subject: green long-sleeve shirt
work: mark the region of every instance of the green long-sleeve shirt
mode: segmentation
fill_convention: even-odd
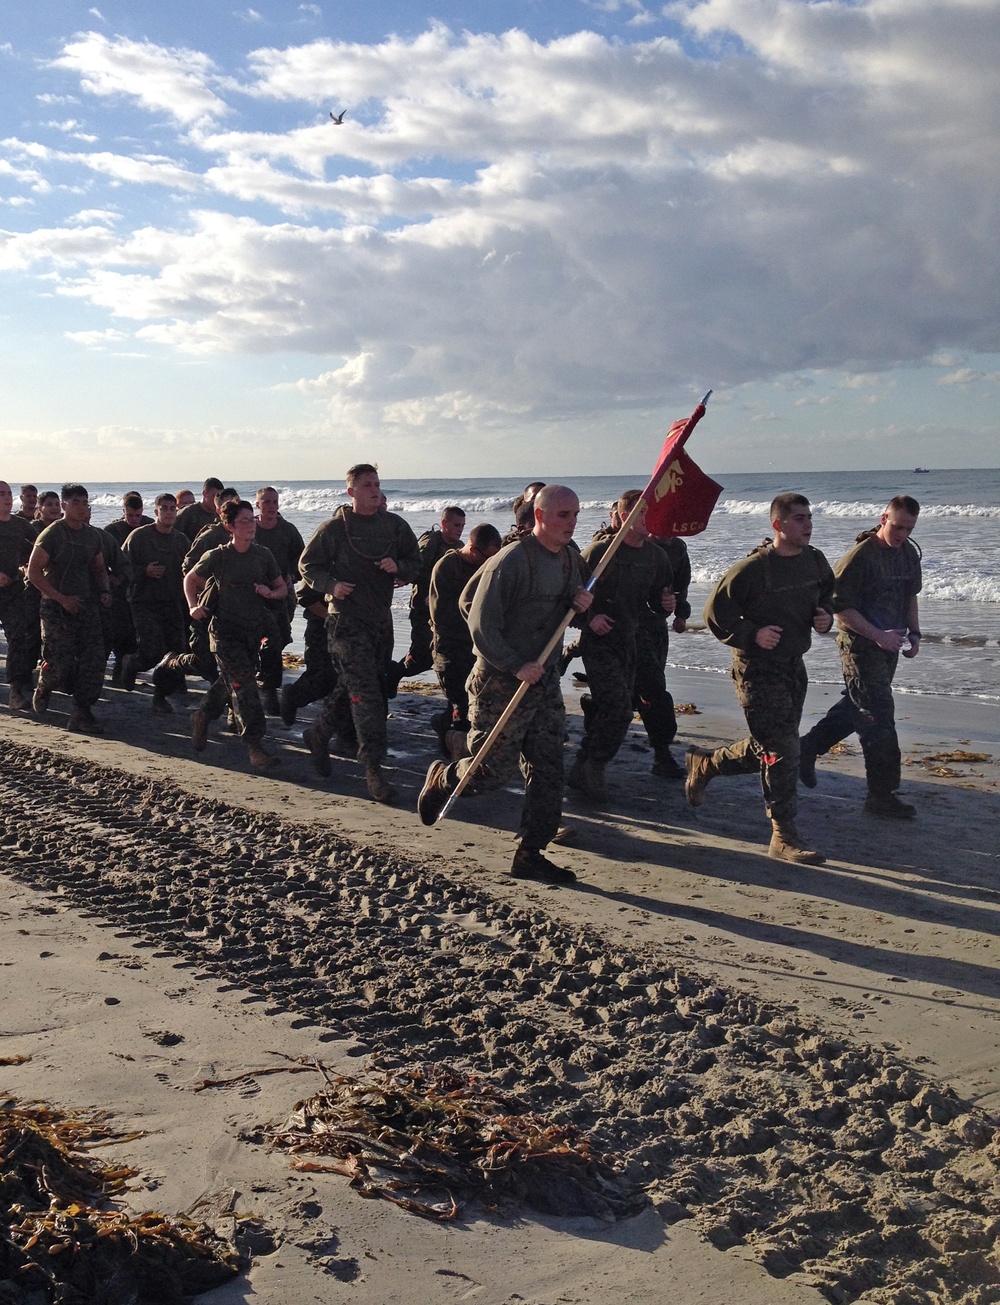
[[[825,555],[808,545],[796,556],[782,557],[768,543],[734,565],[716,586],[704,609],[705,622],[716,637],[742,655],[784,661],[803,655],[810,647],[816,609],[820,608],[832,614],[834,577]],[[772,650],[761,649],[754,640],[757,630],[768,625],[781,626],[782,632],[778,645]]]
[[[460,605],[467,618],[477,656],[484,665],[512,674],[528,662],[536,660],[572,604],[573,596],[590,575],[587,565],[575,548],[565,547],[553,554],[530,534],[504,548],[485,563],[463,591]],[[547,665],[555,663],[561,649],[561,642],[550,655]]]
[[[396,579],[405,584],[413,584],[420,572],[421,560],[418,544],[412,530],[403,518],[393,513],[357,514],[349,506],[338,509],[331,520],[317,528],[302,554],[299,564],[300,574],[312,588],[326,595],[331,616],[371,626],[382,626],[388,620]],[[337,582],[352,583],[355,587],[349,596],[339,599],[332,595]],[[397,567],[396,575],[380,570],[378,563],[384,558],[393,558]]]
[[[585,625],[585,637],[612,640],[630,640],[646,615],[664,615],[661,601],[663,589],[671,584],[672,576],[671,567],[665,552],[650,540],[644,540],[640,548],[635,548],[624,542],[619,546],[607,569],[596,583],[594,604],[583,621],[600,613],[613,619],[616,625],[608,635],[600,636],[589,635]],[[582,555],[593,572],[610,547],[613,537],[594,541],[585,547]]]

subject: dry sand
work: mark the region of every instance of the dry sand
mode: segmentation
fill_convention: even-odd
[[[183,710],[166,720],[150,715],[148,685],[129,695],[108,689],[100,709],[107,739],[65,734],[58,695],[46,724],[4,712],[0,781],[5,899],[0,910],[4,990],[0,1058],[31,1057],[0,1070],[3,1091],[68,1107],[100,1107],[147,1136],[111,1150],[142,1169],[131,1200],[136,1209],[191,1210],[231,1233],[236,1212],[253,1262],[248,1275],[203,1301],[512,1302],[795,1302],[822,1299],[896,1302],[1000,1300],[998,1143],[1000,1024],[998,847],[1000,712],[984,703],[899,697],[907,795],[920,807],[913,824],[893,825],[861,815],[864,786],[857,747],[820,763],[820,787],[802,794],[800,826],[830,858],[823,868],[796,868],[768,860],[760,791],[751,779],[716,781],[697,814],[686,806],[680,785],[654,779],[640,726],[609,773],[612,797],[600,812],[568,795],[565,816],[574,840],[552,854],[579,873],[578,889],[553,891],[507,877],[519,806],[516,792],[463,801],[443,825],[424,830],[412,810],[432,749],[432,697],[403,689],[389,731],[403,798],[395,811],[368,802],[357,767],[336,758],[330,781],[317,780],[295,729],[274,728],[285,762],[274,778],[249,776],[241,743],[217,731],[201,760],[190,753]],[[650,1190],[651,1207],[621,1224],[523,1214],[510,1221],[472,1210],[459,1224],[436,1226],[382,1202],[361,1200],[339,1176],[300,1173],[263,1144],[263,1130],[321,1085],[317,1073],[258,1075],[196,1093],[195,1084],[286,1064],[284,1055],[358,1075],[370,1064],[447,1060],[523,1093],[539,1111],[584,1126]],[[720,675],[674,674],[675,697],[700,709],[681,718],[680,746],[731,739],[741,731],[730,684]],[[806,716],[824,711],[833,690],[815,689]],[[930,760],[958,750],[990,761]]]

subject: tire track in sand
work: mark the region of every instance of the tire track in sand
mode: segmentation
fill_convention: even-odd
[[[104,767],[58,758],[44,749],[0,743],[0,844],[5,872],[107,919],[226,982],[237,984],[362,1045],[388,1065],[443,1060],[485,1075],[554,1119],[583,1127],[644,1186],[668,1223],[692,1215],[714,1246],[746,1245],[775,1276],[806,1272],[829,1301],[969,1305],[1000,1299],[1000,1260],[994,1250],[1000,1226],[1000,1143],[995,1122],[883,1051],[833,1038],[803,1024],[796,1011],[732,992],[652,956],[631,953],[591,929],[570,929],[545,912],[506,905],[481,891],[316,826],[306,828]]]

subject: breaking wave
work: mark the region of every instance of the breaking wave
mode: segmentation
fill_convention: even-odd
[[[822,500],[811,503],[814,514],[838,518],[878,520],[885,508],[885,503],[850,501]],[[1000,506],[973,504],[921,504],[921,518],[932,517],[940,518],[953,517],[1000,520]],[[715,510],[729,515],[758,515],[766,518],[771,501],[735,500],[722,499]]]
[[[1000,603],[1000,578],[995,574],[954,573],[930,574],[924,571],[924,586],[921,596],[947,601],[994,603]]]

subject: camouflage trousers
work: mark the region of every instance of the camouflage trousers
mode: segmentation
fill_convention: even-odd
[[[142,672],[156,665],[169,653],[180,654],[185,646],[186,636],[184,614],[178,603],[145,603],[135,602],[130,605],[137,646],[136,657],[136,668]]]
[[[476,772],[466,792],[482,793],[506,786],[519,767],[526,783],[519,833],[521,846],[539,851],[551,841],[559,827],[562,810],[565,711],[557,667],[551,667],[538,684],[530,686],[488,756],[487,763]],[[473,758],[522,683],[515,676],[477,666],[468,680],[471,727],[468,744]],[[470,758],[448,767],[448,782],[452,788],[471,766]]]
[[[580,641],[591,701],[585,712],[585,730],[580,750],[582,757],[600,766],[607,765],[619,751],[633,717],[633,697],[636,663],[634,638],[612,634],[598,637],[586,631]]]
[[[405,658],[405,674],[414,675],[431,669],[434,663],[432,648],[432,636],[427,599],[418,606],[412,607],[409,611],[409,621],[411,629],[411,637],[410,646]]]
[[[212,651],[208,622],[204,620],[191,620],[187,638],[189,651],[177,653],[167,659],[167,667],[171,673],[170,679],[164,681],[164,692],[170,694],[180,688],[188,674],[197,675],[212,684],[217,680],[219,673],[216,659]]]
[[[137,645],[131,607],[126,595],[125,584],[112,588],[112,606],[108,614],[110,624],[105,624],[106,642],[110,642],[109,652],[113,652],[117,663],[127,654],[136,652]]]
[[[285,600],[276,600],[268,604],[268,615],[269,619],[260,648],[259,670],[261,684],[266,688],[278,690],[282,684],[284,670],[282,657],[283,649],[292,642],[291,622]]]
[[[326,620],[307,613],[304,643],[306,671],[285,690],[291,703],[298,709],[320,699],[324,699],[324,706],[314,728],[326,744],[335,733],[344,746],[356,748],[358,742],[350,703],[346,689],[340,682],[330,654]]]
[[[27,643],[25,657],[26,661],[30,660],[32,670],[38,665],[41,659],[41,621],[40,617],[41,595],[38,589],[29,583],[24,587],[24,607],[26,623],[26,635]]]
[[[6,673],[8,684],[22,690],[30,690],[37,658],[34,654],[34,643],[30,631],[31,615],[26,604],[24,587],[19,583],[0,590],[0,626],[3,630],[7,646]]]
[[[799,729],[808,683],[807,673],[802,658],[785,661],[756,658],[749,659],[734,655],[732,671],[737,697],[746,719],[751,736],[713,753],[713,760],[721,775],[759,772],[764,799],[769,816],[776,820],[793,820],[796,813],[799,760]]]
[[[59,603],[43,597],[41,604],[42,660],[38,683],[44,690],[71,690],[75,707],[88,709],[98,700],[103,684],[106,660],[99,605],[95,602],[84,602],[77,614],[68,614]]]
[[[467,682],[475,664],[475,655],[471,651],[469,654],[445,656],[434,654],[434,667],[440,687],[447,700],[448,711],[453,727],[465,731],[470,730],[470,701]]]
[[[330,656],[326,628],[326,620],[307,612],[305,618],[304,651],[305,668],[303,673],[287,687],[286,693],[297,709],[327,696],[336,688],[337,679]]]
[[[642,719],[649,742],[657,756],[661,755],[676,738],[677,726],[673,697],[666,688],[665,669],[669,646],[669,632],[665,620],[655,626],[640,625],[636,633],[636,662],[634,690],[632,704]]]
[[[333,733],[344,734],[344,690],[358,741],[358,760],[367,767],[381,765],[387,756],[388,742],[386,719],[388,706],[387,673],[393,645],[392,619],[387,614],[385,623],[377,627],[345,622],[342,617],[331,616],[327,622],[328,645],[333,668],[337,678],[337,688],[326,699],[316,728],[322,738],[329,739]]]
[[[894,720],[894,705],[891,686],[898,661],[898,654],[886,652],[867,640],[839,641],[845,685],[842,697],[804,737],[803,744],[819,756],[853,733],[857,733],[863,751],[868,788],[872,795],[883,797],[895,792],[901,784],[901,756]]]
[[[259,696],[256,678],[260,644],[259,634],[220,629],[213,625],[211,632],[212,649],[218,665],[219,676],[209,689],[201,707],[210,720],[218,718],[227,703],[231,704],[243,737],[252,740],[262,738],[266,732],[266,720]]]

